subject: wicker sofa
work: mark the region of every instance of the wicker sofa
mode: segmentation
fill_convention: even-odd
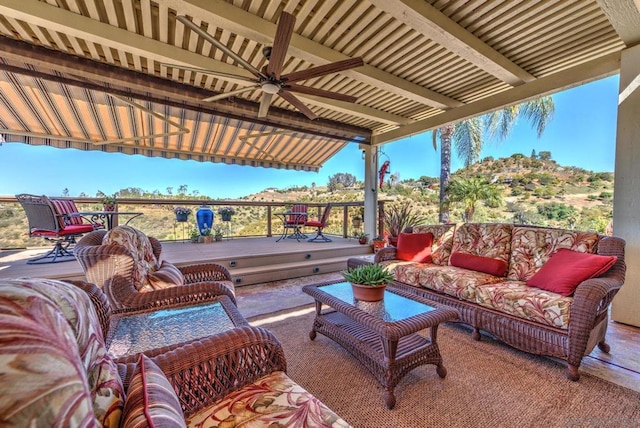
[[[109,356],[103,340],[103,332],[107,330],[108,312],[106,297],[96,288],[80,288],[65,282],[42,279],[1,279],[0,284],[0,353],[3,357],[0,362],[0,426],[99,426],[118,427],[141,426],[242,426],[247,423],[252,426],[270,426],[276,421],[288,426],[346,427],[348,424],[286,375],[286,362],[280,342],[267,330],[243,325],[223,333],[187,343],[169,350],[159,349],[116,361]]]
[[[431,259],[426,262],[399,260],[397,247],[388,247],[376,253],[374,262],[384,264],[393,271],[400,286],[460,310],[460,321],[473,327],[472,337],[479,341],[481,329],[515,348],[531,353],[555,357],[567,361],[567,378],[578,381],[580,375],[578,369],[584,356],[589,354],[597,344],[605,353],[610,351],[605,339],[609,305],[625,280],[624,240],[616,237],[602,236],[595,233],[529,226],[492,223],[467,223],[459,225],[450,224],[419,226],[406,230],[413,239],[418,237],[412,234],[432,234]],[[593,253],[617,258],[609,258],[611,266],[606,272],[580,282],[570,296],[528,285],[554,254],[567,250],[571,253]],[[558,280],[565,281],[572,271],[561,266]],[[353,257],[347,264],[352,267],[368,262]],[[501,267],[498,273],[494,271],[496,265]]]

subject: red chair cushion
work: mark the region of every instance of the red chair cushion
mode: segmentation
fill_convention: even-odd
[[[33,235],[45,236],[52,237],[70,235],[79,234],[90,232],[94,230],[93,226],[88,224],[84,224],[80,225],[68,225],[64,227],[64,229],[57,232],[53,231],[38,229],[32,230],[31,233]]]
[[[321,222],[317,220],[310,220],[312,221],[307,221],[305,224],[305,226],[314,227],[322,227],[326,226]]]
[[[450,257],[450,265],[471,270],[490,274],[495,276],[502,277],[506,275],[507,271],[507,263],[502,260],[460,252],[453,252]]]
[[[396,254],[396,258],[400,260],[428,263],[432,261],[432,255],[433,233],[399,233]]]
[[[617,256],[605,256],[589,253],[578,252],[567,249],[560,249],[547,261],[537,273],[526,282],[527,285],[554,292],[566,296],[572,295],[579,284],[585,280],[599,276],[603,274],[613,266],[617,260]]]

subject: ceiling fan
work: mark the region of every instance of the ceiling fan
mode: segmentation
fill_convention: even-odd
[[[363,59],[359,57],[331,63],[282,75],[283,68],[286,54],[294,29],[296,18],[287,12],[282,12],[278,21],[273,47],[264,47],[262,51],[269,62],[261,71],[252,65],[215,38],[184,16],[179,16],[175,18],[200,36],[208,41],[234,60],[238,64],[254,75],[252,78],[225,73],[193,68],[172,64],[162,64],[167,66],[251,82],[252,85],[206,98],[202,101],[215,101],[258,89],[262,91],[258,117],[266,117],[274,95],[278,95],[287,101],[311,120],[317,117],[293,92],[323,97],[352,103],[356,101],[356,97],[302,85],[295,83],[302,81],[361,66],[364,64]]]

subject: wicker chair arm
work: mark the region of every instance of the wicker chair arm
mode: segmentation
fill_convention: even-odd
[[[111,316],[112,312],[107,297],[102,290],[95,285],[84,281],[76,280],[67,280],[65,281],[83,290],[89,297],[97,313],[104,339],[106,340],[111,327]]]
[[[375,255],[374,260],[375,263],[378,263],[382,261],[389,260],[395,260],[397,251],[396,247],[385,247],[377,252]]]
[[[112,313],[127,313],[150,309],[158,309],[181,304],[195,304],[204,303],[215,299],[217,296],[224,295],[228,296],[235,305],[236,299],[234,293],[228,288],[222,284],[215,282],[199,282],[201,283],[186,284],[182,286],[171,287],[142,293],[133,291],[126,293],[120,293],[118,302],[120,306],[112,308]],[[117,285],[116,281],[108,285],[113,288],[120,287],[130,287],[129,283]]]
[[[273,334],[263,328],[246,326],[235,328],[226,332],[195,341],[166,353],[156,354],[148,354],[164,373],[178,395],[185,417],[189,416],[203,408],[221,400],[232,392],[240,389],[275,371],[286,371],[286,362],[281,344]],[[135,355],[118,361],[118,367],[126,391],[137,359]]]
[[[133,274],[134,260],[128,251],[124,247],[114,244],[109,245],[85,246],[76,245],[74,252],[77,260],[81,264],[86,277],[87,281],[96,285],[101,288],[105,287],[106,282],[115,277],[128,278],[126,279],[131,280]]]
[[[199,264],[184,266],[179,266],[178,268],[184,276],[185,284],[209,281],[230,281],[232,280],[230,272],[222,265],[214,263],[208,263],[206,264]]]

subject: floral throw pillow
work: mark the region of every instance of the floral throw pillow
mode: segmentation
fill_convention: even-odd
[[[157,260],[153,252],[152,246],[147,236],[142,232],[130,226],[123,225],[115,227],[105,234],[103,241],[103,245],[117,244],[125,247],[134,259],[133,280],[138,290],[151,287],[148,278],[149,271],[154,271],[157,267]]]

